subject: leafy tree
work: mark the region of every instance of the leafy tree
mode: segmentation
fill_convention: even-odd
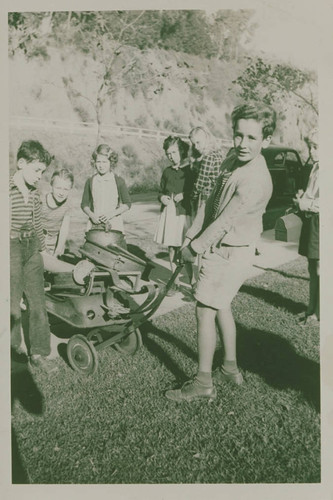
[[[70,71],[63,75],[62,80],[68,96],[75,108],[78,104],[74,102],[79,98],[85,99],[93,107],[98,125],[97,142],[101,132],[103,106],[107,98],[111,98],[120,87],[134,87],[150,81],[157,81],[163,76],[153,68],[143,68],[141,59],[143,55],[143,48],[154,45],[158,36],[154,23],[159,16],[159,12],[131,11],[83,12],[71,12],[27,13],[12,13],[9,17],[9,42],[11,56],[20,49],[29,58],[38,55],[48,56],[48,50],[52,47],[58,50],[64,62],[72,57],[73,53],[81,52],[93,59],[95,68],[94,77],[97,83],[94,96],[88,95],[74,83]],[[142,50],[129,50],[131,44]]]
[[[306,105],[318,116],[318,107],[316,99],[316,95],[313,89],[316,85],[316,76],[314,72],[303,70],[293,66],[284,64],[274,64],[264,61],[261,57],[251,61],[251,62],[242,74],[233,83],[239,86],[240,90],[239,95],[246,100],[261,100],[271,105],[277,101],[283,102],[286,97],[292,96],[296,97],[295,104],[297,106]]]
[[[226,9],[217,11],[212,17],[212,26],[211,35],[214,46],[214,54],[217,59],[221,59],[237,61],[242,51],[242,42],[247,43],[252,36],[257,26],[255,23],[251,23],[250,21],[255,11],[249,9],[231,10]]]
[[[18,51],[23,51],[27,58],[38,56],[47,58],[50,51],[55,49],[59,54],[63,63],[62,82],[74,110],[79,113],[81,119],[88,114],[82,107],[82,100],[86,101],[94,112],[98,128],[98,141],[100,136],[105,102],[112,102],[120,89],[128,87],[134,95],[137,88],[154,87],[154,93],[161,92],[165,87],[166,79],[171,78],[190,87],[201,98],[207,77],[195,71],[192,65],[181,56],[177,59],[177,63],[165,67],[150,63],[148,51],[152,47],[167,47],[190,52],[200,52],[203,41],[207,51],[210,43],[205,15],[202,11],[128,11],[82,12],[70,11],[69,12],[13,13],[9,17],[9,44],[11,56]],[[87,57],[80,70],[82,78],[78,83],[71,72],[70,62],[76,53],[81,53]],[[88,91],[85,84],[88,80],[91,86]]]
[[[193,54],[205,56],[211,56],[213,49],[213,45],[210,34],[210,28],[205,11],[191,10],[181,10],[179,11],[163,11],[160,35],[161,39],[160,45],[167,50],[173,50]]]

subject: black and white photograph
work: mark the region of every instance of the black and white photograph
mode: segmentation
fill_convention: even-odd
[[[330,198],[326,139],[331,125],[323,95],[332,87],[328,67],[332,62],[333,2],[256,0],[235,2],[223,1],[192,2],[10,2],[4,10],[6,84],[2,97],[9,116],[2,126],[4,138],[2,203],[8,216],[3,235],[4,324],[1,337],[8,404],[1,429],[8,447],[2,457],[4,498],[59,496],[56,485],[80,485],[80,490],[68,490],[67,498],[90,498],[92,485],[104,485],[107,498],[153,498],[270,498],[331,498],[329,444],[333,430],[332,374],[323,358],[333,354],[327,288],[330,262],[322,250],[331,235],[332,213],[321,200]],[[325,288],[320,280],[323,257]]]

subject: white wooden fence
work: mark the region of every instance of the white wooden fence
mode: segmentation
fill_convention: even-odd
[[[48,119],[24,116],[12,116],[10,119],[10,127],[15,128],[28,128],[55,129],[75,134],[97,134],[97,123],[93,122],[76,122],[54,119]],[[175,135],[184,139],[188,139],[188,135],[168,131],[156,130],[141,128],[103,124],[101,127],[101,132],[103,135],[116,136],[136,136],[140,138],[148,138],[160,141],[170,135]],[[232,147],[232,141],[219,138],[215,138],[216,145],[227,147]]]

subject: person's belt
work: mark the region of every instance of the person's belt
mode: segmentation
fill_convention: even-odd
[[[19,230],[13,229],[10,232],[10,239],[20,239],[20,240],[24,239],[28,239],[36,236],[36,234],[35,229],[23,229]]]
[[[237,248],[247,247],[251,246],[247,244],[248,245],[232,245],[224,243],[222,243],[218,246],[221,247],[230,247],[234,248],[236,247]]]

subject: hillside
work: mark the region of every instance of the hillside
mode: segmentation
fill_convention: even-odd
[[[131,85],[131,79],[120,84],[114,93],[108,96],[103,106],[101,119],[104,124],[123,125],[187,134],[193,126],[205,124],[217,138],[231,139],[230,114],[233,107],[239,100],[233,81],[243,71],[245,63],[203,58],[170,50],[152,49],[146,50],[144,57],[138,58],[138,49],[129,46],[125,55],[119,61],[120,66],[133,56],[140,60],[140,71],[142,75],[159,74],[158,78],[143,78],[143,84]],[[9,60],[10,78],[10,115],[74,122],[96,122],[96,113],[93,105],[100,82],[100,63],[80,53],[70,53],[65,56],[53,48],[47,58],[38,57],[27,60],[20,54]],[[90,156],[96,144],[96,135],[71,133],[46,127],[41,130],[15,124],[10,131],[10,150],[12,159],[22,139],[33,138],[39,139],[56,156],[56,164],[66,166],[72,169],[77,180],[76,185],[79,189],[91,171]],[[119,154],[119,172],[124,176],[132,190],[149,190],[157,187],[162,169],[166,164],[161,142],[137,137],[117,136],[102,136],[100,140],[110,143]],[[304,112],[304,124],[298,110],[292,107],[276,132],[275,143],[284,142],[299,149],[305,160],[307,150],[301,137],[307,126]]]

